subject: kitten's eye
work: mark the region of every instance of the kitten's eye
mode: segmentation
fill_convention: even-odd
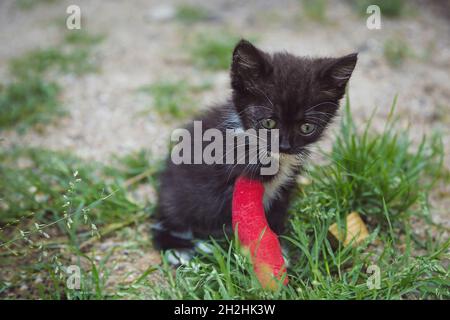
[[[261,125],[266,129],[271,129],[275,128],[276,124],[276,121],[272,119],[268,118],[266,119],[264,119],[260,121]]]
[[[309,123],[304,123],[300,126],[300,130],[303,135],[308,135],[312,134],[315,130],[316,129],[316,125]]]

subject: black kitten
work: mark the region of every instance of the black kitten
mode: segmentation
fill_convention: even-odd
[[[165,170],[161,175],[157,216],[157,222],[154,227],[154,241],[156,248],[163,250],[170,249],[192,249],[194,245],[193,239],[204,239],[223,236],[224,232],[231,232],[231,205],[233,188],[236,178],[242,175],[250,175],[255,179],[263,180],[265,188],[264,203],[269,224],[273,231],[279,234],[283,233],[291,192],[294,186],[296,175],[300,172],[303,160],[308,154],[307,146],[319,140],[325,129],[337,112],[339,100],[343,97],[346,85],[354,69],[357,59],[357,54],[352,54],[339,58],[302,58],[286,53],[268,54],[258,49],[246,40],[241,40],[234,49],[231,70],[231,85],[233,92],[231,100],[224,104],[213,108],[198,120],[202,121],[202,131],[215,127],[225,134],[225,130],[230,129],[244,130],[251,129],[279,129],[279,169],[275,175],[262,175],[254,168],[262,165],[235,164],[174,164],[169,156]],[[186,128],[193,135],[194,127],[192,123]],[[194,137],[192,143],[197,139],[202,137]]]

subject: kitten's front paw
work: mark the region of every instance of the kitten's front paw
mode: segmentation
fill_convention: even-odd
[[[173,250],[168,250],[165,255],[168,262],[172,265],[178,267],[176,266],[185,265],[189,263],[189,262],[193,257],[195,253],[196,252],[192,249],[171,249]]]
[[[197,241],[195,244],[196,249],[201,252],[205,254],[211,254],[213,251],[211,247],[211,245],[204,241]]]
[[[192,248],[186,249],[171,249],[166,252],[166,258],[169,263],[174,266],[186,265],[190,262],[196,253],[200,252],[204,254],[211,254],[212,250],[211,245],[204,241],[196,241],[195,246],[191,249]]]

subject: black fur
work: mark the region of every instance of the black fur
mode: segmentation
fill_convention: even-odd
[[[317,141],[336,113],[339,101],[344,95],[346,85],[356,64],[357,55],[353,54],[338,58],[302,58],[286,53],[276,53],[271,55],[258,49],[246,40],[241,40],[234,50],[231,71],[232,98],[227,102],[212,109],[198,119],[202,121],[203,129],[216,128],[222,131],[241,125],[245,129],[253,128],[260,129],[262,119],[271,118],[277,120],[277,127],[280,131],[280,152],[286,155],[306,155],[308,145]],[[158,227],[154,233],[154,241],[157,248],[164,249],[189,247],[192,243],[176,236],[181,233],[191,231],[195,238],[222,237],[224,232],[231,232],[231,205],[233,188],[236,178],[241,175],[249,175],[266,183],[270,183],[276,176],[261,176],[254,166],[218,164],[188,164],[174,165],[169,157],[166,168],[161,176],[157,214]],[[265,212],[270,226],[278,235],[284,231],[287,210],[296,175],[301,171],[301,162],[297,163],[290,173],[291,177],[281,184]],[[306,136],[299,131],[300,126],[306,122],[316,125],[316,131]],[[187,128],[192,134],[193,128],[192,123]]]

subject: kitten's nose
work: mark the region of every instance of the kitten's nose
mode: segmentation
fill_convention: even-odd
[[[281,153],[285,153],[290,151],[291,150],[291,146],[289,142],[290,141],[284,140],[284,141],[282,140],[279,146],[279,150]]]

